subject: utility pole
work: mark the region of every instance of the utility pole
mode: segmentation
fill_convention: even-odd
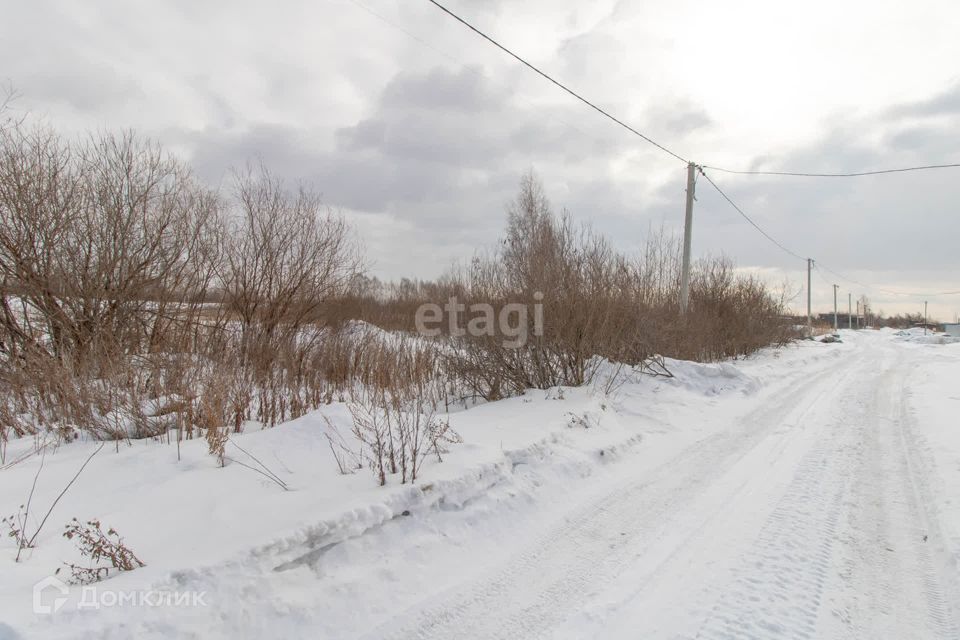
[[[838,332],[838,325],[837,302],[837,295],[838,285],[834,283],[833,287],[834,291],[833,290],[834,296],[834,332]]]
[[[684,240],[682,262],[681,299],[680,303],[681,313],[686,314],[688,306],[690,270],[690,260],[692,236],[692,225],[693,205],[695,193],[695,174],[697,166],[693,162],[689,162],[687,169],[687,179],[685,213]]]
[[[924,303],[924,335],[927,335],[927,330],[928,318],[927,311],[928,307],[928,303],[926,300]]]
[[[856,311],[857,313],[857,325],[858,331],[861,327],[860,316],[860,301],[858,298]]]
[[[807,260],[808,273],[807,286],[807,323],[808,329],[812,329],[811,297],[812,272],[813,260],[809,258]]]
[[[848,291],[848,329],[852,329],[852,293]]]

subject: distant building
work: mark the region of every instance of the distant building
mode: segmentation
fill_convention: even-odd
[[[960,337],[960,323],[945,323],[943,326],[946,334],[950,336],[956,337]]]

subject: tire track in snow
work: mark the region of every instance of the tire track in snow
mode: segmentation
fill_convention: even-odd
[[[910,457],[915,448],[908,440],[904,424],[902,363],[887,358],[856,386],[856,395],[842,399],[824,438],[804,458],[792,483],[749,550],[741,558],[728,585],[696,637],[708,640],[735,638],[959,638],[952,608],[954,586],[936,570],[922,536],[926,521],[915,468],[911,468]]]
[[[960,638],[960,621],[958,617],[960,602],[960,582],[956,573],[957,567],[947,547],[937,516],[935,502],[924,470],[934,468],[923,456],[918,441],[918,426],[909,401],[910,397],[905,374],[901,378],[898,392],[900,416],[896,426],[896,434],[902,453],[903,477],[909,481],[907,494],[909,501],[911,521],[916,523],[923,533],[924,544],[915,546],[921,565],[924,569],[923,584],[930,616],[935,624],[935,628],[943,638]]]
[[[789,489],[781,498],[749,550],[734,567],[732,581],[724,589],[707,622],[696,637],[712,640],[740,638],[813,638],[816,633],[816,622],[831,562],[845,489],[843,479],[834,468],[850,462],[851,444],[830,440],[819,444],[805,456]]]
[[[800,417],[816,403],[816,397],[841,381],[844,368],[830,362],[824,378],[804,380],[800,389],[794,387],[786,398],[778,397],[751,412],[734,427],[728,427],[696,443],[640,479],[615,490],[597,502],[579,510],[532,547],[513,557],[506,565],[448,595],[429,600],[413,610],[376,628],[367,638],[534,638],[548,636],[587,599],[643,553],[649,541],[662,538],[671,521],[694,499],[733,467],[786,418],[799,411]],[[716,505],[715,513],[723,513],[722,505]]]
[[[907,401],[908,368],[902,351],[882,344],[883,366],[874,383],[866,386],[873,393],[863,405],[863,418],[858,424],[864,445],[861,463],[856,469],[845,521],[848,543],[840,548],[834,563],[847,568],[832,581],[832,607],[821,612],[821,627],[835,637],[880,638],[960,638],[953,604],[957,599],[956,576],[937,569],[948,565],[936,561],[931,551],[943,548],[938,526],[932,532],[926,506],[932,504],[926,491],[926,469],[917,463],[917,447],[912,437],[912,418]]]

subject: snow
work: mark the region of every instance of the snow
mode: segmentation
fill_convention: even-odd
[[[932,344],[936,345],[960,343],[960,337],[955,336],[940,332],[926,331],[921,328],[912,328],[910,329],[897,331],[893,334],[896,341],[917,344]]]
[[[348,434],[350,414],[341,403],[276,427],[235,436],[236,442],[284,480],[290,491],[235,463],[219,469],[201,439],[175,446],[142,440],[100,450],[58,505],[33,548],[16,564],[13,539],[0,541],[0,638],[260,638],[485,638],[956,637],[960,544],[960,437],[954,417],[960,405],[960,345],[932,343],[910,332],[841,330],[842,343],[801,342],[736,361],[708,365],[666,360],[674,378],[638,376],[604,394],[603,374],[595,387],[540,391],[450,414],[451,425],[464,438],[440,462],[428,461],[417,484],[378,487],[371,472],[340,476],[325,439],[326,417]],[[71,587],[66,603],[54,614],[33,613],[33,586],[64,563],[82,561],[72,543],[60,535],[72,516],[114,527],[147,566],[97,584],[99,599],[107,592],[128,598],[119,605],[77,609],[85,596],[82,587]],[[38,519],[97,445],[75,441],[0,470],[0,514],[14,513],[38,477],[32,510]],[[142,594],[201,594],[198,606],[151,606],[130,596]],[[8,463],[37,445],[25,438],[9,443]],[[250,462],[239,449],[227,453]]]
[[[960,340],[940,348],[924,345],[917,360],[909,371],[912,382],[908,391],[915,413],[911,418],[917,424],[924,425],[917,438],[920,464],[927,465],[937,472],[927,475],[933,510],[947,548],[947,558],[953,562],[952,569],[960,572],[960,428],[957,416],[960,411]]]

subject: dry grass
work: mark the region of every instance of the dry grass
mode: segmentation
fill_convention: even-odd
[[[368,449],[355,456],[375,466],[382,481],[392,472],[413,481],[425,455],[442,455],[443,444],[457,439],[438,418],[451,404],[507,397],[527,389],[589,383],[602,359],[640,366],[656,354],[701,361],[735,357],[793,338],[780,318],[783,306],[760,281],[736,274],[729,260],[702,260],[693,271],[689,314],[679,314],[679,243],[664,234],[653,234],[638,257],[623,256],[595,232],[554,213],[534,176],[525,176],[499,249],[436,281],[383,284],[364,276],[358,246],[345,220],[323,207],[317,194],[303,187],[289,188],[261,166],[237,174],[230,194],[215,193],[197,183],[187,168],[154,145],[131,134],[94,136],[81,143],[66,141],[50,130],[14,123],[0,130],[0,462],[7,438],[49,431],[68,441],[81,431],[104,441],[151,437],[173,442],[202,437],[222,465],[229,436],[251,419],[269,427],[335,401],[351,402],[356,436]],[[451,336],[448,326],[436,340],[413,336],[417,307],[426,302],[444,303],[453,295],[465,304],[487,303],[498,313],[511,303],[541,304],[542,332],[533,312],[525,320],[526,343],[506,346],[506,334]],[[352,453],[343,459],[344,472],[358,462]]]
[[[664,233],[651,233],[639,256],[632,258],[616,253],[606,241],[586,227],[577,226],[568,215],[555,216],[535,177],[525,176],[518,199],[510,206],[507,231],[496,253],[477,257],[468,268],[452,272],[436,283],[405,283],[348,303],[368,321],[394,330],[411,331],[416,307],[429,302],[442,305],[453,296],[469,310],[473,303],[490,303],[498,313],[508,303],[541,304],[543,328],[539,336],[533,311],[527,316],[527,341],[518,347],[509,344],[508,334],[453,336],[445,323],[440,326],[447,344],[446,374],[474,394],[490,401],[512,395],[531,387],[547,388],[559,385],[580,385],[592,380],[601,359],[641,366],[657,355],[703,361],[745,356],[767,345],[783,344],[797,336],[783,316],[785,303],[756,278],[736,274],[732,262],[723,258],[701,260],[693,266],[689,313],[679,314],[680,242]],[[459,320],[461,330],[474,318],[468,312]]]

